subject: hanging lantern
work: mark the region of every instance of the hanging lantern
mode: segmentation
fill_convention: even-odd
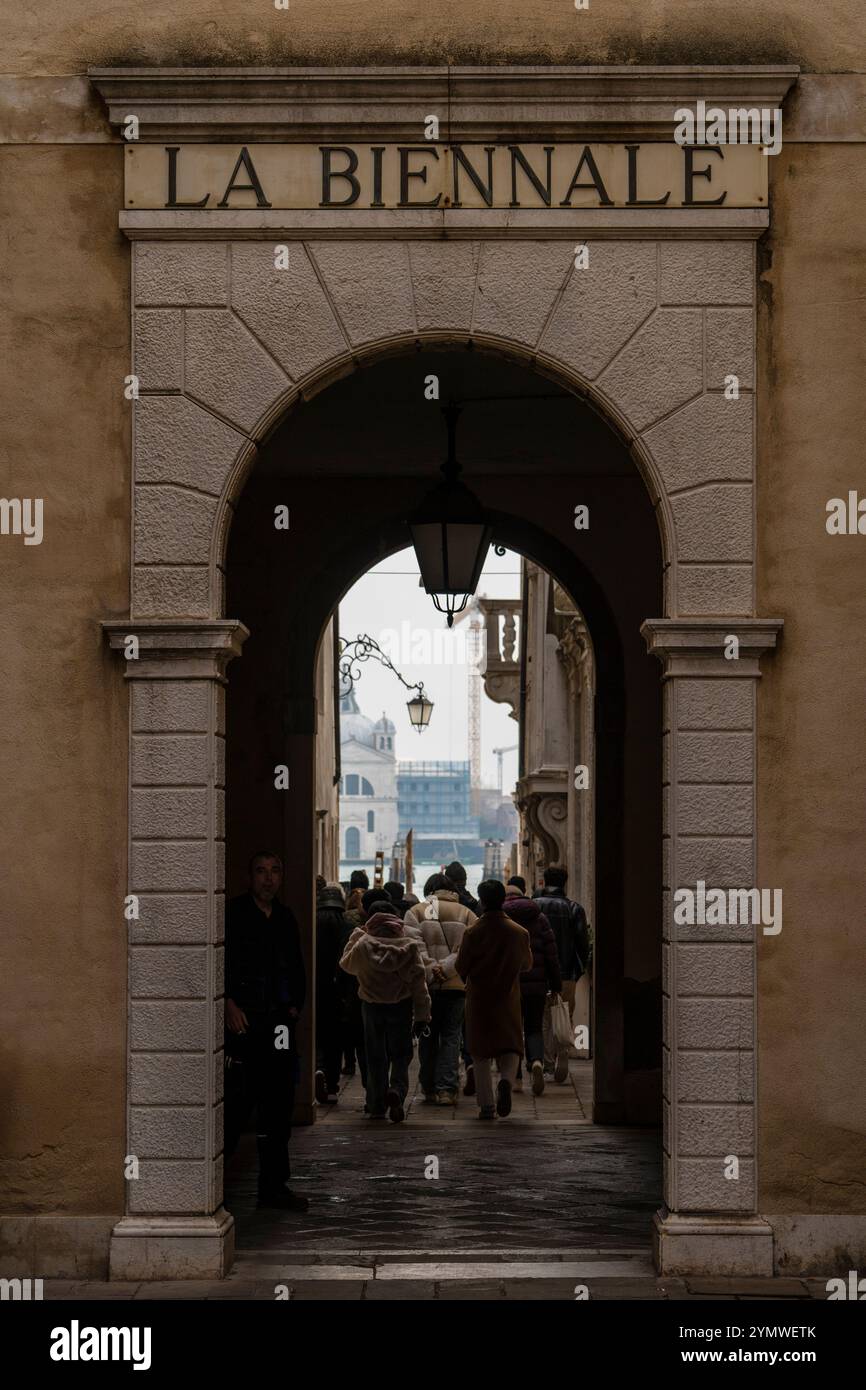
[[[424,589],[432,598],[437,610],[446,614],[448,626],[452,626],[454,614],[462,611],[476,589],[491,539],[491,529],[485,512],[475,496],[458,478],[462,469],[456,458],[455,436],[459,406],[450,404],[443,409],[448,427],[448,457],[442,468],[443,480],[433,489],[408,522]]]
[[[429,723],[433,708],[433,703],[425,696],[423,684],[418,687],[416,695],[406,704],[412,726],[420,733],[426,729]]]

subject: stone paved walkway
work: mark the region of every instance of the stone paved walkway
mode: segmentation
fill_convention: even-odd
[[[255,1211],[254,1168],[246,1152],[240,1152],[227,1177],[226,1204],[236,1218],[238,1252],[370,1250],[531,1249],[542,1247],[569,1250],[630,1248],[649,1256],[651,1218],[661,1199],[659,1137],[655,1131],[596,1128],[588,1120],[591,1063],[574,1061],[567,1084],[548,1083],[543,1097],[534,1097],[529,1086],[515,1096],[512,1116],[489,1124],[478,1121],[476,1101],[461,1096],[456,1107],[440,1107],[424,1102],[413,1067],[412,1098],[404,1124],[372,1124],[363,1115],[364,1093],[357,1078],[343,1087],[338,1104],[328,1108],[315,1125],[298,1130],[292,1140],[293,1187],[311,1198],[307,1216]],[[438,1166],[438,1178],[424,1176]]]
[[[715,1300],[826,1298],[826,1280],[657,1278],[651,1262],[650,1221],[661,1200],[660,1140],[656,1131],[595,1127],[590,1121],[591,1063],[574,1059],[565,1085],[548,1082],[543,1097],[534,1097],[529,1086],[515,1096],[512,1116],[488,1125],[478,1121],[475,1101],[461,1096],[457,1107],[430,1106],[418,1091],[415,1066],[405,1123],[373,1125],[363,1115],[363,1091],[357,1078],[343,1083],[338,1103],[322,1109],[314,1125],[298,1129],[292,1139],[293,1187],[311,1198],[308,1214],[256,1211],[254,1139],[249,1135],[237,1152],[226,1176],[226,1205],[235,1217],[237,1255],[231,1276],[224,1281],[128,1284],[45,1281],[45,1298],[95,1299],[364,1300],[575,1300],[575,1285],[586,1285],[590,1299]]]

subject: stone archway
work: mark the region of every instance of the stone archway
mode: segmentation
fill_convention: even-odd
[[[114,1278],[205,1277],[226,1271],[232,1255],[231,1219],[222,1209],[221,995],[225,666],[241,649],[246,630],[223,613],[222,563],[233,506],[258,447],[287,406],[363,360],[415,342],[475,342],[519,356],[593,402],[628,441],[657,509],[665,556],[665,611],[643,624],[649,649],[663,661],[665,686],[664,990],[665,1204],[657,1223],[658,1264],[663,1271],[772,1272],[772,1230],[756,1213],[755,929],[674,928],[670,890],[702,879],[724,888],[755,882],[755,701],[760,656],[774,646],[781,623],[757,618],[754,607],[754,239],[767,222],[706,211],[700,227],[644,214],[625,236],[597,225],[589,279],[573,266],[573,231],[486,237],[477,217],[448,241],[436,229],[406,238],[396,224],[377,240],[343,222],[292,238],[293,275],[274,269],[272,226],[204,233],[182,220],[137,227],[133,249],[134,369],[142,385],[135,426],[133,574],[130,620],[106,625],[112,647],[136,634],[141,658],[125,663],[130,686],[130,891],[140,900],[140,919],[131,925],[129,968],[129,1151],[141,1156],[141,1180],[129,1186],[129,1211],[113,1233],[111,1267]],[[740,638],[740,660],[725,661],[722,641],[729,632]],[[740,1182],[726,1182],[721,1159],[740,1156]],[[729,371],[741,379],[739,400],[726,400],[722,388]]]

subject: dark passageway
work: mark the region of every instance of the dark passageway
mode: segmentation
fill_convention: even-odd
[[[255,1210],[255,1144],[251,1134],[240,1148],[227,1177],[226,1200],[236,1219],[238,1257],[260,1263],[314,1253],[337,1263],[351,1253],[387,1252],[448,1254],[478,1252],[637,1252],[650,1253],[649,1224],[658,1201],[660,1157],[656,1131],[600,1127],[589,1122],[591,1063],[572,1060],[569,1083],[551,1086],[536,1100],[529,1088],[515,1096],[512,1116],[491,1130],[479,1128],[474,1102],[463,1098],[452,1112],[425,1105],[417,1090],[405,1124],[372,1131],[362,1115],[363,1093],[357,1078],[343,1085],[338,1104],[327,1109],[315,1124],[295,1131],[292,1142],[293,1188],[310,1198],[310,1212],[300,1215]],[[432,1157],[439,1160],[439,1178],[425,1178]]]
[[[436,479],[445,443],[440,409],[423,398],[423,381],[436,373],[443,395],[464,403],[459,449],[466,479],[491,516],[494,540],[550,571],[575,599],[591,634],[598,676],[594,723],[596,915],[592,1077],[573,1059],[571,1081],[542,1097],[516,1096],[513,1116],[494,1133],[479,1131],[474,1103],[464,1100],[444,1124],[441,1112],[416,1104],[405,1125],[382,1131],[365,1126],[360,1089],[351,1084],[330,1114],[312,1101],[312,1003],[300,1020],[301,1069],[292,1142],[292,1186],[311,1201],[306,1215],[255,1210],[255,1154],[242,1147],[226,1172],[226,1206],[235,1218],[239,1259],[342,1258],[346,1251],[496,1251],[622,1252],[649,1255],[652,1217],[660,1202],[661,931],[661,686],[639,630],[647,612],[661,610],[662,560],[657,522],[647,488],[622,440],[585,402],[520,365],[466,350],[411,354],[366,367],[299,406],[272,434],[238,501],[227,552],[227,607],[251,629],[242,659],[230,673],[227,706],[227,887],[230,895],[242,887],[242,867],[253,847],[268,844],[281,851],[286,867],[283,896],[296,915],[312,983],[315,850],[313,824],[318,693],[313,678],[322,632],[343,594],[366,569],[410,542],[405,520]],[[272,769],[277,762],[291,766],[291,796],[275,791]],[[291,531],[275,531],[272,518],[280,505],[291,507]],[[578,531],[573,520],[578,502],[591,511],[590,529]],[[439,1159],[439,1178],[424,1177],[429,1157]]]

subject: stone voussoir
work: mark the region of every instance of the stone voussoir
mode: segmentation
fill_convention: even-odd
[[[250,434],[259,421],[268,416],[277,401],[290,390],[291,384],[288,377],[237,316],[226,310],[187,310],[185,314],[185,391],[199,402],[231,420],[238,430]],[[222,466],[219,491],[223,489],[242,443],[236,439],[234,451],[227,460],[217,460]]]
[[[644,432],[662,417],[701,393],[703,386],[701,311],[686,309],[661,309],[646,321],[598,378],[598,384],[636,433]]]
[[[636,331],[657,305],[657,251],[654,243],[626,242],[599,242],[589,245],[589,268],[571,273],[538,347],[587,379],[595,378]]]
[[[231,249],[232,279],[232,308],[239,319],[251,329],[293,382],[306,378],[346,352],[346,339],[312,264],[306,247],[293,241],[288,247],[288,265],[286,269],[277,268],[273,245],[234,243]]]
[[[399,336],[411,338],[417,331],[407,248],[393,242],[369,243],[325,242],[316,246],[313,255],[317,268],[352,346]]]

